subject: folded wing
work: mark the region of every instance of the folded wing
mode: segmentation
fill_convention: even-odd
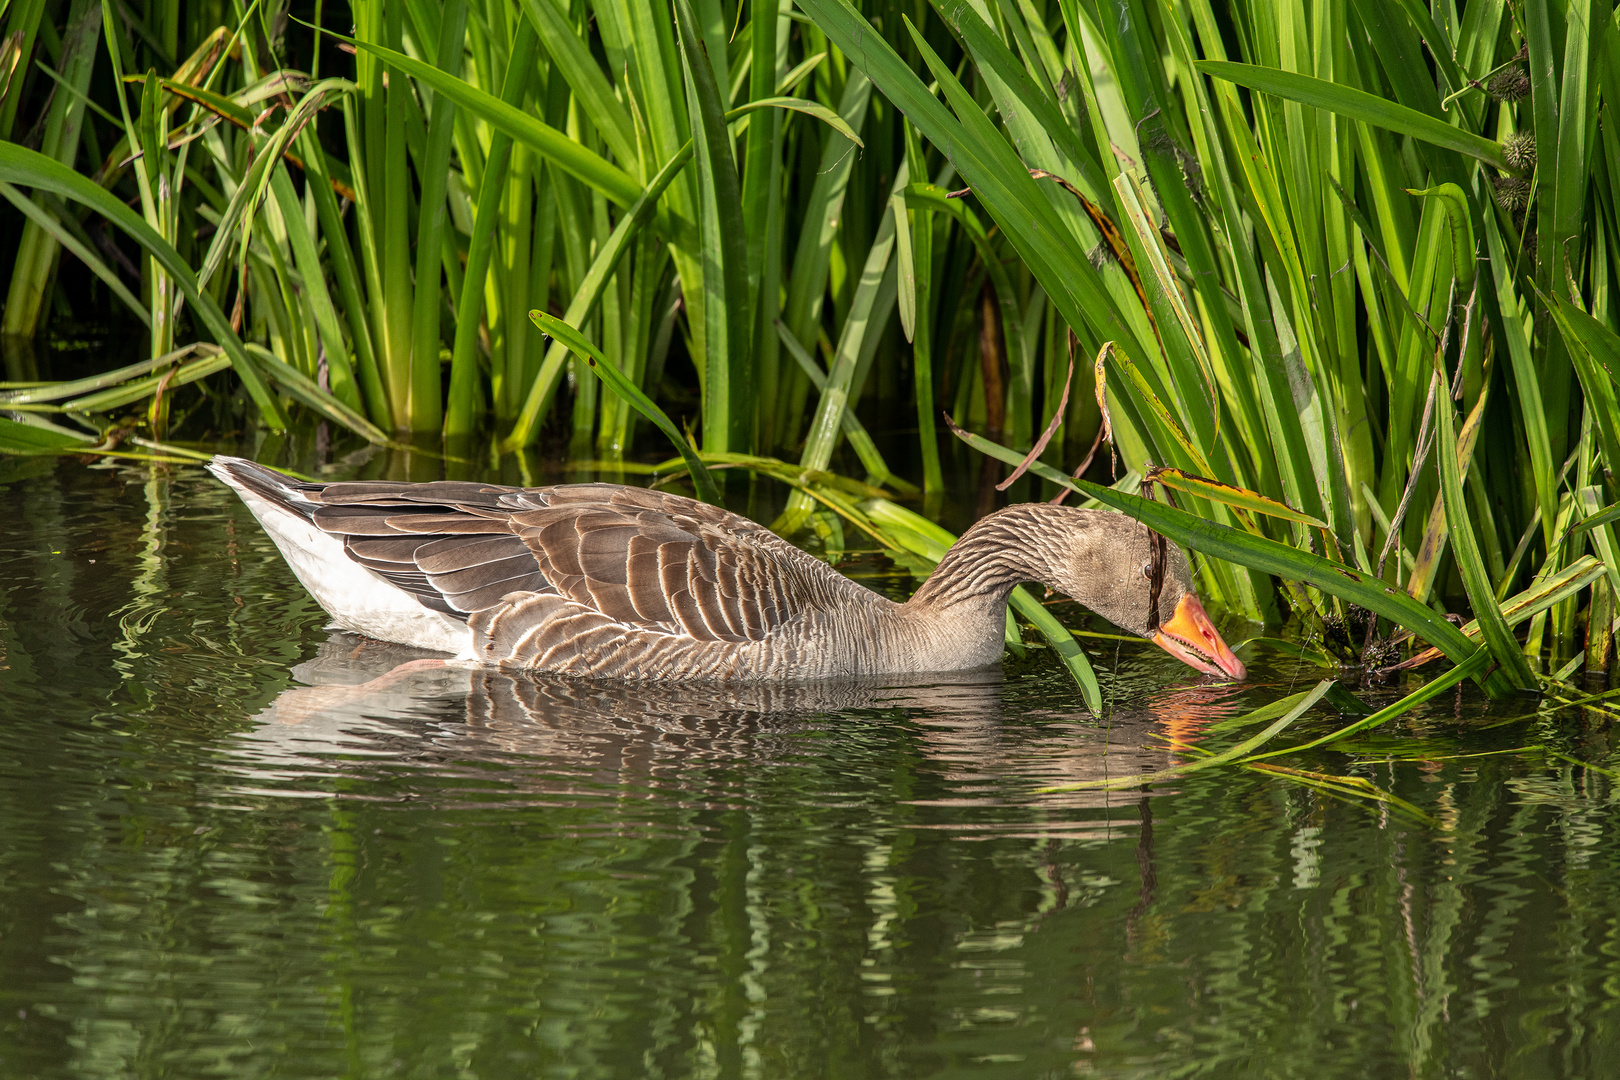
[[[802,612],[823,607],[835,593],[862,589],[753,521],[680,496],[607,484],[569,485],[531,490],[442,481],[428,484],[338,483],[319,489],[312,521],[324,531],[342,536],[349,556],[414,596],[424,605],[463,620],[514,593],[555,594],[624,627],[703,641],[740,642],[761,640]]]

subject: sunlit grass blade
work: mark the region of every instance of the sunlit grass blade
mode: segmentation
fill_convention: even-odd
[[[1040,789],[1041,793],[1059,793],[1088,790],[1117,790],[1159,783],[1181,778],[1193,773],[1245,759],[1289,727],[1324,698],[1332,684],[1331,679],[1318,682],[1311,690],[1294,695],[1287,699],[1290,706],[1286,713],[1255,735],[1221,752],[1197,759],[1184,765],[1167,768],[1159,771],[1051,787]],[[1284,703],[1278,702],[1266,708],[1274,709]]]
[[[715,505],[723,505],[717,486],[694,448],[662,409],[612,365],[592,343],[574,327],[547,312],[530,311],[530,317],[537,326],[580,356],[604,383],[662,431],[673,443],[687,466],[700,500]]]
[[[819,103],[798,97],[784,96],[773,96],[748,102],[725,112],[725,119],[736,128],[745,128],[747,124],[737,122],[742,118],[762,109],[783,109],[814,117],[827,125],[860,148],[865,148],[865,143],[854,129],[838,112]]]
[[[214,346],[191,350],[202,354],[196,359],[182,363],[171,372],[151,376],[61,402],[63,411],[91,413],[107,412],[149,397],[156,393],[169,391],[177,387],[191,383],[229,367],[230,359]]]
[[[812,189],[805,207],[799,242],[794,254],[782,318],[796,341],[815,343],[816,322],[827,285],[828,264],[856,154],[852,147],[840,141],[826,140]],[[864,73],[856,72],[846,81],[838,112],[850,129],[858,133],[865,124],[873,85]]]
[[[461,290],[456,304],[457,324],[453,340],[450,382],[445,417],[445,435],[453,439],[467,436],[475,429],[479,392],[477,359],[478,333],[483,311],[486,281],[494,251],[497,221],[511,158],[512,142],[510,134],[497,129],[492,134],[474,213]],[[530,82],[538,39],[533,26],[523,26],[515,37],[501,94],[502,103],[515,107],[521,103]],[[506,390],[505,386],[492,380],[492,392]],[[494,410],[499,416],[501,409],[497,402]]]
[[[190,270],[172,246],[118,198],[60,163],[15,144],[0,143],[0,180],[51,191],[97,211],[132,238],[172,275],[201,319],[227,354],[267,425],[273,430],[282,430],[286,425],[279,409],[227,319],[209,295],[199,290]]]
[[[303,226],[304,210],[297,198],[286,170],[278,165],[272,178],[271,190],[287,226],[287,239],[303,282],[303,291],[312,309],[328,364],[330,389],[333,395],[355,410],[362,409],[361,397],[348,358],[348,346],[341,331],[336,310],[329,292],[314,238]]]
[[[1326,530],[1327,525],[1318,518],[1300,512],[1284,504],[1253,491],[1207,478],[1193,475],[1179,469],[1159,466],[1149,470],[1146,475],[1147,480],[1160,483],[1167,487],[1238,509]]]
[[[642,190],[633,177],[564,133],[460,79],[448,75],[434,67],[376,43],[347,37],[323,29],[322,32],[375,56],[397,69],[424,83],[493,126],[507,132],[514,140],[525,143],[566,172],[604,194],[617,205],[630,206]]]
[[[622,216],[607,241],[598,252],[563,316],[568,325],[582,323],[595,307],[635,233],[649,221],[661,196],[692,157],[692,145],[689,141],[656,175],[631,209]],[[567,352],[560,340],[548,353],[527,394],[512,431],[499,446],[506,453],[528,445],[537,437],[541,421],[561,376]]]
[[[372,443],[391,446],[396,445],[383,431],[349,406],[321,388],[314,380],[290,365],[266,348],[256,343],[249,343],[245,348],[262,367],[264,374],[291,396],[338,425],[353,431]]]
[[[858,397],[862,387],[855,381],[864,355],[868,355],[897,301],[898,272],[893,260],[897,232],[894,213],[885,214],[882,218],[862,268],[813,419],[810,424],[800,462],[806,469],[825,469],[830,462],[844,415]],[[779,532],[791,533],[800,526],[810,506],[801,498],[792,498],[775,526]],[[891,191],[903,190],[906,182],[906,168],[903,163]]]
[[[195,343],[169,353],[95,375],[69,381],[47,382],[25,388],[0,391],[0,406],[57,401],[93,392],[143,375],[178,362],[197,352],[214,353],[219,351],[217,346],[201,343]]]
[[[1584,555],[1556,573],[1536,582],[1518,594],[1499,602],[1503,617],[1509,626],[1517,626],[1587,588],[1607,571],[1604,562],[1591,555]],[[1399,669],[1412,669],[1438,659],[1443,655],[1438,649],[1429,648],[1392,667]],[[1480,639],[1479,620],[1471,620],[1460,627],[1462,633],[1472,639]]]
[[[1326,735],[1297,746],[1256,753],[1242,759],[1248,763],[1331,745],[1355,734],[1380,726],[1409,712],[1468,678],[1477,678],[1491,660],[1489,648],[1479,647],[1456,666],[1395,703]]]
[[[1489,576],[1485,570],[1464,494],[1457,452],[1456,426],[1451,405],[1450,383],[1442,367],[1438,372],[1442,391],[1437,409],[1440,435],[1437,453],[1445,514],[1449,524],[1455,561],[1491,655],[1510,681],[1520,690],[1532,690],[1535,686],[1534,676],[1496,601]]]
[[[915,490],[911,485],[893,475],[878,449],[871,435],[861,423],[853,411],[846,409],[843,415],[843,431],[862,464],[880,483],[891,484],[903,490]],[[819,365],[791,335],[782,320],[776,319],[775,326],[780,341],[818,393],[824,392],[826,385],[826,374]]]
[[[1406,106],[1368,93],[1362,90],[1290,71],[1226,61],[1201,60],[1195,66],[1202,73],[1306,105],[1336,113],[1472,157],[1505,172],[1516,172],[1508,161],[1501,145]]]
[[[702,352],[703,446],[711,452],[739,451],[750,443],[754,410],[746,246],[740,182],[724,116],[724,103],[689,0],[674,0],[694,149],[699,206],[699,248],[702,258],[703,324]]]
[[[576,99],[622,167],[630,167],[639,160],[631,117],[618,99],[585,40],[580,38],[555,0],[520,0],[520,7],[543,42],[548,56],[560,74],[568,83]],[[518,75],[525,78],[530,72],[519,70]],[[514,71],[508,66],[509,80]]]

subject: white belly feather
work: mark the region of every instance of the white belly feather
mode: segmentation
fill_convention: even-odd
[[[431,609],[347,556],[340,538],[324,532],[294,512],[278,507],[236,482],[222,470],[217,474],[235,489],[279,549],[292,570],[318,603],[332,616],[334,626],[382,640],[453,653],[466,660],[472,657],[472,633],[467,624]]]

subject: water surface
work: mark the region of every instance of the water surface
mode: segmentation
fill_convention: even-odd
[[[1521,747],[1544,744],[1600,767],[1616,767],[1609,728],[1596,713],[1492,713],[1467,693],[1342,752],[1288,760],[1292,766],[1367,779],[1414,809],[1336,795],[1279,774],[1217,769],[1145,792],[1041,794],[1048,785],[1151,770],[1185,760],[1166,740],[1228,746],[1220,721],[1315,682],[1316,670],[1255,651],[1245,687],[1214,686],[1147,645],[1088,639],[1111,706],[1102,720],[1086,715],[1066,677],[1038,656],[1000,673],[799,687],[637,687],[442,670],[393,672],[419,653],[323,630],[324,619],[242,506],[199,468],[0,458],[0,1075],[39,1077],[1409,1077],[1602,1077],[1620,1075],[1620,827],[1607,774]],[[870,555],[847,567],[897,594],[910,584]],[[1301,726],[1319,734],[1339,721],[1324,711]]]

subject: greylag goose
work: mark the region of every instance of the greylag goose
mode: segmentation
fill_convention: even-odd
[[[244,459],[216,456],[208,468],[244,500],[304,585],[340,629],[503,667],[618,678],[775,680],[956,671],[991,666],[1001,657],[1007,595],[1016,584],[1033,580],[1061,592],[1119,626],[1153,641],[1200,672],[1242,679],[1246,670],[1217,633],[1192,589],[1185,558],[1169,544],[1160,594],[1150,594],[1149,532],[1121,514],[1036,503],[1013,506],[985,517],[966,532],[908,603],[891,602],[746,518],[671,493],[600,483],[527,489],[466,482],[302,482]]]

